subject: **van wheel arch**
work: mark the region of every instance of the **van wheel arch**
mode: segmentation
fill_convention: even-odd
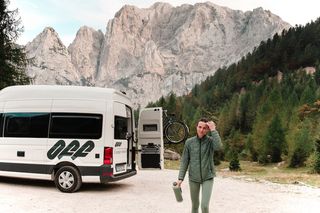
[[[73,167],[78,170],[78,171],[81,177],[81,172],[78,167],[74,164],[69,162],[61,162],[59,163],[53,167],[50,173],[52,174],[52,180],[54,180],[54,177],[57,172],[61,167],[65,166],[69,166]]]

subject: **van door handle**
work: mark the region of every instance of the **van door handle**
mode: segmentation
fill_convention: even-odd
[[[20,157],[25,157],[25,151],[17,151],[17,156]]]

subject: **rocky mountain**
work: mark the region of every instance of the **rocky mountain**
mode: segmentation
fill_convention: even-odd
[[[148,102],[156,100],[172,91],[179,95],[189,92],[193,86],[213,74],[220,67],[226,66],[237,61],[249,52],[262,41],[271,37],[276,33],[280,33],[283,29],[287,29],[291,26],[269,11],[258,8],[251,11],[244,12],[223,7],[208,2],[191,5],[185,4],[178,7],[174,7],[166,3],[157,3],[149,8],[144,9],[126,5],[108,23],[105,36],[102,32],[88,27],[82,27],[78,32],[75,39],[67,49],[61,42],[56,32],[51,28],[47,28],[31,42],[27,44],[26,49],[29,56],[35,58],[35,64],[28,68],[28,74],[34,78],[34,84],[65,84],[92,85],[104,87],[112,87],[126,91],[136,105],[140,104],[144,107]]]
[[[28,67],[27,72],[28,76],[32,78],[34,84],[54,84],[73,85],[71,84],[80,85],[80,78],[79,72],[75,68],[71,61],[70,55],[68,51],[59,38],[57,33],[55,32],[53,28],[48,27],[31,42],[26,45],[27,54],[28,58],[32,59],[32,65]]]

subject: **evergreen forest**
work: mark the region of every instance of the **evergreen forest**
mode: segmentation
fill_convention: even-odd
[[[161,106],[169,112],[175,114],[177,118],[186,122],[190,129],[190,136],[195,135],[197,121],[201,117],[206,117],[215,121],[219,132],[224,144],[224,150],[217,155],[216,163],[223,159],[229,161],[240,158],[244,160],[257,161],[262,164],[275,163],[285,161],[289,167],[297,167],[308,166],[319,173],[320,156],[317,147],[320,140],[320,126],[319,122],[320,108],[320,18],[304,26],[296,26],[284,31],[280,35],[276,34],[270,39],[261,42],[259,46],[249,53],[238,62],[226,67],[217,70],[214,75],[209,77],[203,82],[195,86],[189,94],[178,98],[173,92],[166,97],[162,97],[154,103],[149,103],[149,107]],[[183,144],[178,145],[167,145],[167,148],[171,148],[181,153],[183,148]]]

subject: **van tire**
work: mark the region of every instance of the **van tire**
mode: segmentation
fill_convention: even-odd
[[[79,171],[75,168],[71,166],[64,166],[60,168],[59,169],[55,175],[54,181],[56,186],[61,192],[70,193],[77,191],[80,187],[81,187],[82,183],[81,177]]]

